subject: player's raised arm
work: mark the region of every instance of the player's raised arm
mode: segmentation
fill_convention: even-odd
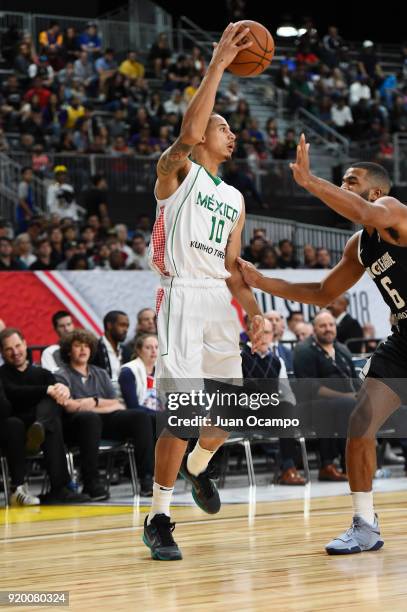
[[[352,221],[367,227],[373,227],[379,229],[386,229],[390,228],[394,229],[395,242],[401,245],[407,245],[407,207],[396,199],[387,195],[391,184],[386,185],[379,181],[371,189],[371,201],[355,192],[352,188],[352,181],[359,181],[358,175],[347,177],[347,184],[345,189],[340,188],[325,180],[317,177],[310,172],[309,145],[302,133],[297,149],[296,161],[290,164],[294,178],[297,183],[322,201],[339,214]],[[356,169],[359,164],[355,164]]]
[[[358,258],[358,248],[359,234],[354,234],[347,243],[341,260],[321,282],[309,283],[297,283],[263,276],[253,265],[239,257],[238,262],[244,279],[247,284],[271,294],[286,299],[316,305],[323,307],[330,303],[333,299],[343,294],[360,279],[364,272],[364,268]]]
[[[212,58],[207,71],[197,91],[188,106],[183,118],[179,138],[163,153],[158,162],[157,169],[158,180],[157,187],[157,194],[159,198],[168,197],[178,186],[188,172],[190,165],[189,156],[194,145],[202,141],[214,106],[216,93],[224,71],[233,60],[239,51],[251,46],[252,42],[242,43],[243,38],[247,35],[248,27],[242,30],[239,24],[230,23],[223,33],[219,43],[215,46]]]

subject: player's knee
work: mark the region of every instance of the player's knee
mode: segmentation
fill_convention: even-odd
[[[371,433],[373,422],[373,411],[370,403],[367,399],[363,399],[358,402],[355,408],[350,415],[348,427],[349,437],[364,437]]]

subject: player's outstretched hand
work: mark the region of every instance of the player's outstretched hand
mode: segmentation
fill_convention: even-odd
[[[249,28],[241,29],[241,24],[237,23],[230,23],[224,31],[221,38],[218,43],[214,43],[214,49],[211,64],[217,64],[226,69],[235,58],[237,53],[252,46],[252,41],[243,42],[244,39],[249,31]]]
[[[297,146],[296,160],[294,163],[290,163],[290,167],[292,170],[295,181],[302,187],[306,188],[311,176],[310,169],[309,150],[310,144],[306,142],[305,135],[301,134],[300,140]]]
[[[262,274],[256,269],[254,265],[246,261],[240,257],[237,257],[237,261],[242,275],[245,282],[250,286],[255,288],[259,288],[259,281],[264,278]]]
[[[261,315],[256,315],[251,319],[249,331],[250,330],[251,349],[252,353],[256,352],[259,348],[259,345],[263,342],[264,326],[264,319]]]

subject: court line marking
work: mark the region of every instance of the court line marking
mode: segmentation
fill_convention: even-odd
[[[62,532],[55,534],[44,534],[28,536],[20,536],[2,539],[3,544],[8,543],[32,541],[51,539],[56,539],[70,536],[75,537],[98,534],[105,534],[130,531],[133,532],[138,532],[143,529],[143,525],[120,527],[68,532]],[[177,525],[195,525],[212,523],[241,521],[243,519],[248,519],[248,514],[234,517],[221,517],[214,519],[190,520],[176,521]],[[254,518],[262,519],[266,518],[275,519],[281,519],[290,515],[303,515],[303,511],[289,511],[287,512],[272,514],[257,514]],[[349,513],[349,509],[343,509],[343,512],[336,510],[317,511],[312,513],[312,517],[319,517]],[[384,508],[379,509],[381,514],[386,513],[397,512],[401,508]]]

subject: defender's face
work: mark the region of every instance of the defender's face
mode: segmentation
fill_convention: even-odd
[[[358,195],[369,201],[375,201],[370,199],[370,193],[372,189],[371,185],[366,177],[367,173],[367,169],[358,168],[354,168],[350,167],[346,172],[342,180],[341,189],[347,190],[357,194]]]
[[[211,117],[205,135],[205,147],[212,151],[215,155],[223,161],[229,160],[232,156],[234,150],[236,138],[225,119],[219,115]]]

